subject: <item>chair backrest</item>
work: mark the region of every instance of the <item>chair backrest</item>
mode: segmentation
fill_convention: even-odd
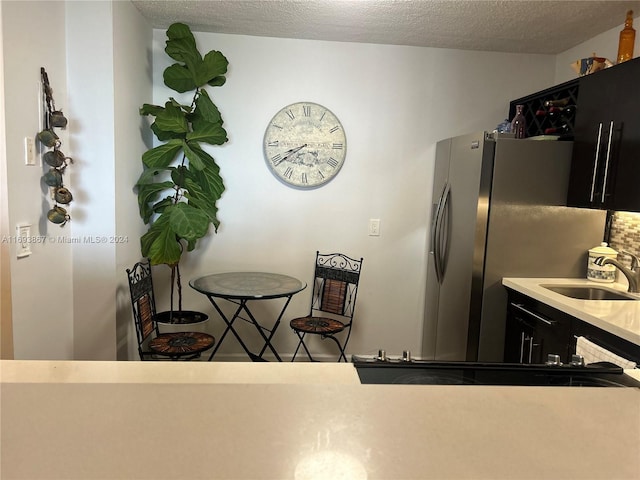
[[[363,259],[356,260],[340,253],[322,254],[317,251],[315,268],[314,287],[312,295],[311,315],[314,311],[327,313],[347,318],[349,324],[354,317],[357,293]]]
[[[156,310],[151,271],[151,267],[149,261],[142,261],[135,264],[132,268],[127,270],[133,313],[140,356],[143,357],[142,345],[149,336],[155,332],[156,336],[159,333],[156,318]]]

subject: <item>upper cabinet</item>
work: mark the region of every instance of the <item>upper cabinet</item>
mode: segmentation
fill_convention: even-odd
[[[569,206],[632,211],[640,211],[640,88],[640,59],[635,59],[579,79],[578,105],[574,128],[574,146],[567,202]]]

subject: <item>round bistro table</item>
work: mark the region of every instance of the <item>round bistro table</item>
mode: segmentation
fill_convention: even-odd
[[[194,279],[189,282],[190,286],[207,297],[225,323],[226,327],[219,341],[210,355],[209,360],[213,358],[229,331],[232,333],[243,348],[252,361],[264,361],[263,355],[268,348],[278,360],[282,361],[271,342],[287,307],[293,295],[305,289],[307,284],[291,276],[265,272],[228,272],[211,274]],[[285,298],[286,300],[271,330],[260,324],[248,306],[248,301],[276,299]],[[234,327],[234,322],[238,319],[242,319],[254,325],[264,341],[262,349],[256,354],[250,351]],[[232,316],[225,315],[219,304],[219,299],[236,304],[237,308]],[[243,312],[248,317],[244,319]]]

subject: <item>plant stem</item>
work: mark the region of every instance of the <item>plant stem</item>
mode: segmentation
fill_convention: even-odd
[[[172,265],[174,266],[171,266],[171,278],[170,299],[170,323],[173,323],[174,301],[174,291],[176,272],[176,265]]]
[[[179,303],[178,307],[179,311],[182,311],[182,290],[181,277],[180,273],[179,264],[176,264],[175,268],[176,272],[176,283],[178,290],[178,299]]]

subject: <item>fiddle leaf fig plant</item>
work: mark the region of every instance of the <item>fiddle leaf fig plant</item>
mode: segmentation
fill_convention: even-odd
[[[174,23],[168,28],[165,52],[176,62],[164,70],[163,78],[166,86],[181,94],[192,93],[190,101],[183,103],[170,96],[163,106],[144,104],[139,111],[141,115],[155,117],[150,127],[157,139],[163,143],[145,152],[142,157],[144,169],[136,184],[140,216],[150,229],[140,238],[142,255],[149,258],[152,265],[167,264],[171,269],[171,311],[174,312],[174,294],[177,286],[178,310],[182,311],[182,293],[179,266],[182,254],[195,248],[197,241],[209,232],[210,224],[218,232],[217,203],[225,189],[218,165],[213,157],[203,149],[202,144],[221,145],[228,141],[221,114],[205,88],[225,85],[228,61],[221,52],[213,50],[202,56],[198,50],[195,39],[189,27],[181,23]]]

